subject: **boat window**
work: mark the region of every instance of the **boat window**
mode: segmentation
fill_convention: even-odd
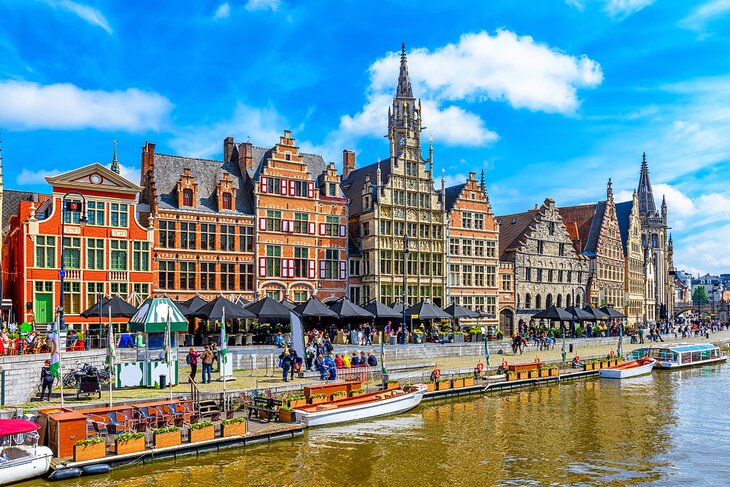
[[[705,350],[701,352],[701,359],[704,360],[709,360],[710,358],[710,350]]]
[[[692,362],[696,362],[701,360],[701,352],[699,351],[695,351],[693,352],[692,353]]]
[[[682,358],[681,362],[682,364],[686,364],[691,363],[692,360],[691,353],[687,352],[681,354]]]

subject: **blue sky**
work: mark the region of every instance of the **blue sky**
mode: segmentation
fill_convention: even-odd
[[[156,143],[159,152],[220,159],[224,136],[271,147],[284,129],[291,129],[303,148],[340,164],[342,148],[356,149],[359,165],[387,157],[386,113],[397,79],[398,51],[405,40],[415,95],[422,97],[426,138],[432,135],[437,171],[446,170],[448,184],[458,183],[468,172],[485,170],[490,197],[497,215],[526,210],[550,195],[560,206],[604,199],[607,179],[613,177],[615,193],[625,201],[637,183],[642,151],[646,151],[656,198],[667,196],[678,267],[694,272],[727,272],[730,268],[730,189],[730,0],[573,0],[393,2],[250,0],[123,2],[108,0],[0,0],[0,111],[6,188],[47,191],[43,176],[94,162],[109,162],[115,138],[125,173],[138,180],[141,148],[146,140]]]

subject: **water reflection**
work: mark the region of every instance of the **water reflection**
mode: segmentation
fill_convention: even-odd
[[[368,485],[598,485],[681,484],[694,482],[704,485],[724,485],[729,472],[724,460],[730,448],[729,420],[724,408],[730,398],[729,369],[726,365],[676,372],[660,372],[624,381],[590,380],[498,393],[471,399],[446,400],[426,404],[416,410],[396,417],[308,431],[303,438],[241,450],[235,450],[117,472],[106,478],[83,478],[63,485],[91,486],[101,482],[111,486],[304,485],[331,486]]]

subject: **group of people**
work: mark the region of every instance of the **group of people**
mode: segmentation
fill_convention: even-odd
[[[331,353],[326,355],[319,354],[315,360],[314,367],[320,374],[320,380],[332,380],[337,379],[338,369],[346,369],[358,367],[373,367],[378,365],[377,359],[373,353],[368,353],[366,357],[365,351],[353,351],[352,355],[344,354],[336,354],[333,358]]]
[[[194,382],[196,377],[198,364],[202,363],[202,383],[210,383],[212,379],[212,371],[213,363],[216,361],[219,367],[220,363],[220,354],[215,342],[211,342],[211,344],[205,346],[202,353],[198,353],[194,347],[191,347],[186,357],[186,363],[192,368],[189,377],[189,382]]]

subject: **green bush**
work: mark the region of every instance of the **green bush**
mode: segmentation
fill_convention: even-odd
[[[285,406],[283,406],[279,408],[279,412],[293,412],[293,409]]]
[[[99,444],[104,442],[104,438],[100,437],[91,437],[93,438],[84,439],[76,441],[75,444],[77,446],[85,446]]]
[[[146,434],[142,432],[128,432],[120,434],[115,438],[119,442],[126,442],[135,439],[143,438]]]
[[[227,425],[234,424],[243,423],[245,422],[245,418],[241,417],[237,417],[229,419],[223,420],[221,422],[222,425]]]
[[[354,393],[363,394],[366,392],[365,389],[361,388],[359,389],[353,390],[350,392]]]
[[[159,428],[155,430],[154,434],[161,434],[173,432],[181,430],[180,429],[180,428],[176,426],[168,426],[170,427]]]
[[[314,394],[309,397],[312,399],[317,399],[326,398],[327,396],[326,394],[322,393],[317,393],[319,394]]]
[[[337,391],[332,394],[332,397],[346,396],[347,395],[346,391]]]
[[[190,429],[196,430],[198,429],[202,429],[208,427],[213,426],[213,423],[209,421],[205,421],[203,422],[195,423],[190,425]]]

